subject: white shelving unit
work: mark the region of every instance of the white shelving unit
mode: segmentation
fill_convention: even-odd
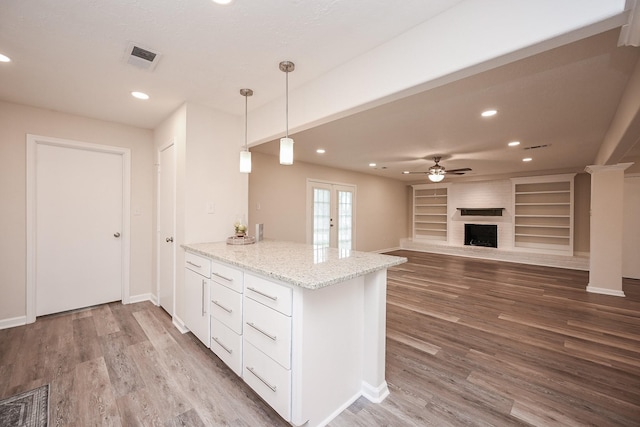
[[[539,252],[573,255],[574,179],[575,174],[565,174],[535,177],[512,178],[514,201],[514,249],[522,248]]]
[[[413,238],[434,241],[447,241],[448,218],[448,204],[447,200],[448,188],[448,184],[419,184],[413,186]]]

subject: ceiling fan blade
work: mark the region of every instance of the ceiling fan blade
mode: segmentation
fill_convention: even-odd
[[[459,174],[466,172],[472,171],[472,169],[470,168],[461,168],[459,169],[455,169],[447,170],[447,173],[451,173],[456,174],[461,173]]]
[[[429,174],[429,172],[427,171],[413,171],[409,172],[403,172],[403,174]]]

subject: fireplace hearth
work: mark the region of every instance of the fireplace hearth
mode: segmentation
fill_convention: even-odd
[[[477,246],[497,248],[497,225],[481,224],[465,224],[464,245],[473,246]]]

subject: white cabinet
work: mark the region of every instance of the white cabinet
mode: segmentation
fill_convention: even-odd
[[[245,278],[244,311],[244,342],[245,350],[243,360],[243,379],[286,420],[291,421],[291,396],[292,312],[292,289],[288,287],[246,273]]]
[[[209,280],[211,260],[188,252],[185,255],[184,309],[184,323],[194,335],[198,338],[208,347],[210,346],[209,296],[210,278]]]
[[[540,252],[555,253],[573,255],[573,198],[574,174],[536,177],[513,178],[514,210],[514,248],[523,248]]]
[[[211,350],[238,375],[242,375],[243,333],[243,291],[244,275],[242,271],[212,260],[211,265],[211,296],[210,300],[211,328]]]
[[[413,239],[420,239],[442,241],[447,241],[448,221],[448,188],[447,184],[421,184],[413,186]]]

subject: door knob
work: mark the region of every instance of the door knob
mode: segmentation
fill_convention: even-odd
[[[119,238],[120,237],[120,233],[119,232],[115,232],[117,233],[114,233],[114,237]]]
[[[164,240],[169,243],[169,242],[173,242],[173,237],[168,237]]]

